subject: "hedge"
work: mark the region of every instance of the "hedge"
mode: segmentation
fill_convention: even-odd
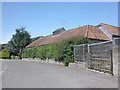
[[[71,38],[60,41],[45,45],[38,46],[30,48],[24,48],[22,52],[22,58],[36,58],[47,59],[45,58],[52,59],[50,58],[54,59],[61,60],[63,61],[64,60],[65,67],[66,66],[68,66],[69,62],[74,62],[73,50],[73,46],[77,44],[81,44],[88,43],[88,39],[87,39],[84,37],[73,37],[75,38]]]
[[[0,58],[1,58],[5,59],[10,58],[10,54],[6,49],[2,49],[4,50],[0,51]]]

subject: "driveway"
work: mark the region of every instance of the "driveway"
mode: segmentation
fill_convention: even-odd
[[[32,61],[3,61],[3,63],[7,63],[8,67],[6,71],[2,74],[2,87],[5,88],[117,88],[118,86],[118,82],[117,77],[112,76],[108,75],[101,74],[96,72],[93,72],[83,69],[68,67],[67,67],[60,65],[44,63]]]

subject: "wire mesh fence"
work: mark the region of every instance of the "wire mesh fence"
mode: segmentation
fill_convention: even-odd
[[[74,58],[76,62],[85,62],[86,60],[86,54],[88,51],[88,45],[86,44],[82,44],[80,45],[75,45],[74,48]]]

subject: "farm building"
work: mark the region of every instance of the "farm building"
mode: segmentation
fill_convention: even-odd
[[[56,31],[53,31],[51,35],[45,36],[38,39],[27,46],[27,48],[36,46],[43,45],[59,41],[65,39],[79,36],[83,36],[89,39],[95,41],[93,42],[106,41],[113,40],[115,38],[119,38],[120,36],[120,29],[118,27],[102,23],[99,24],[95,26],[91,25],[88,25],[82,26],[68,30],[65,30],[63,27],[55,30]]]

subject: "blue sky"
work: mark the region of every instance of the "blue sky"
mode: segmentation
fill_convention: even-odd
[[[90,25],[96,25],[102,22],[104,23],[113,25],[118,26],[118,3],[116,2],[15,2],[3,2],[2,5],[2,36],[3,34],[2,42],[0,42],[1,43],[6,43],[11,39],[13,34],[15,33],[15,29],[22,27],[20,26],[25,26],[27,31],[31,34],[31,37],[42,36],[40,35],[45,36],[51,34],[52,32],[53,31],[58,28],[63,27],[67,30],[72,28],[76,28],[76,27],[89,24]]]

